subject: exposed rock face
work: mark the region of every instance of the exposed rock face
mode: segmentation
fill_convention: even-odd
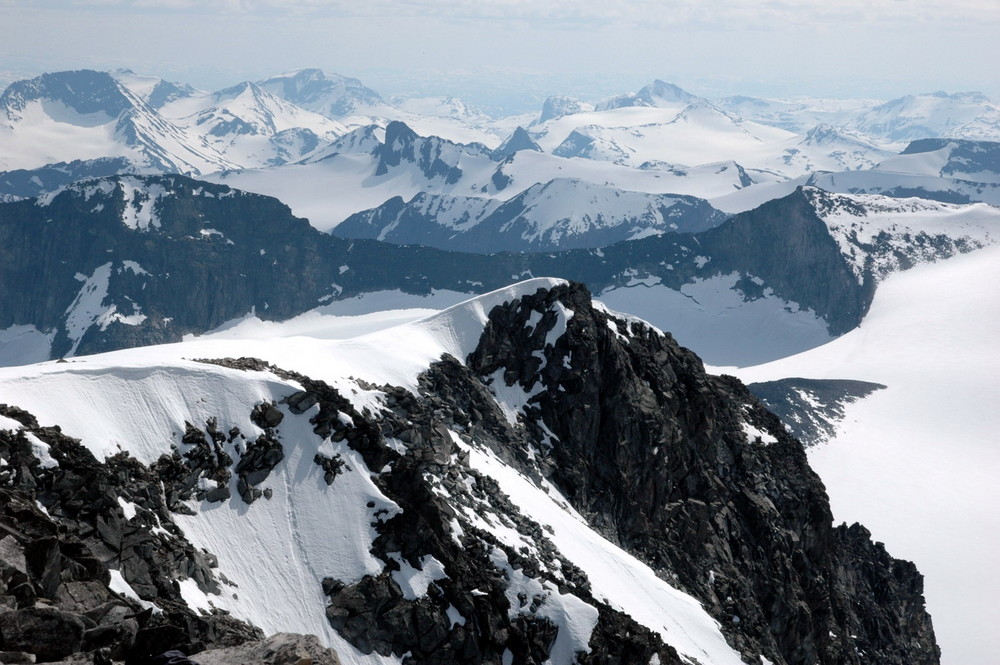
[[[517,152],[523,150],[542,152],[540,146],[534,141],[523,127],[518,126],[510,136],[499,146],[494,151],[495,158],[504,159],[513,155]]]
[[[654,656],[664,665],[681,662],[674,651],[649,630],[591,595],[587,578],[551,544],[542,528],[506,498],[494,481],[471,468],[458,431],[471,441],[485,435],[522,451],[528,446],[524,431],[509,427],[502,412],[475,374],[452,357],[434,365],[421,380],[421,395],[384,385],[386,411],[363,416],[338,391],[323,382],[248,359],[210,361],[236,368],[267,370],[302,384],[304,390],[285,399],[294,413],[318,404],[318,410],[310,420],[317,435],[343,442],[362,454],[368,467],[383,469],[376,478],[380,490],[403,510],[394,516],[371,525],[379,532],[372,551],[387,564],[383,572],[349,585],[335,579],[323,579],[323,591],[331,600],[326,614],[331,625],[363,654],[408,656],[407,663],[470,664],[513,662],[539,664],[548,660],[560,631],[548,610],[550,594],[570,595],[599,615],[590,637],[589,651],[580,662],[648,664]],[[534,549],[517,551],[461,516],[465,508],[504,521],[530,537]],[[420,571],[437,564],[445,572],[421,594],[409,587],[401,570]],[[534,598],[524,596],[516,607],[510,600],[512,576],[526,575],[545,583]],[[457,534],[453,525],[458,519],[462,526]]]
[[[195,656],[198,665],[340,665],[340,661],[333,651],[322,646],[316,637],[284,633],[280,633],[259,641],[251,642],[235,647],[203,651]]]
[[[43,607],[32,607],[6,612],[0,615],[0,633],[3,639],[4,648],[14,651],[30,651],[41,661],[52,661],[79,651],[84,643],[85,624],[79,616],[53,608]]]
[[[594,308],[582,286],[553,289],[494,310],[480,344],[468,361],[475,372],[535,393],[528,403],[527,427],[544,427],[554,435],[541,467],[574,506],[607,534],[667,573],[675,574],[686,589],[704,601],[748,658],[760,652],[776,663],[862,663],[868,657],[883,663],[934,663],[938,658],[929,617],[920,609],[922,578],[909,563],[893,561],[859,526],[834,528],[823,484],[808,466],[802,446],[735,378],[706,376],[697,357],[639,323],[617,320]],[[565,333],[549,344],[544,340],[557,321],[550,313],[560,308],[570,311]],[[892,605],[899,614],[874,609],[872,605]],[[527,321],[539,313],[543,316],[534,328]]]
[[[444,184],[456,184],[462,176],[462,170],[458,164],[457,152],[468,151],[493,158],[492,152],[480,144],[459,145],[438,137],[420,137],[404,123],[399,121],[392,121],[387,125],[384,143],[376,149],[375,156],[380,160],[373,175],[378,176],[385,175],[404,162],[416,165],[427,179],[441,178]]]

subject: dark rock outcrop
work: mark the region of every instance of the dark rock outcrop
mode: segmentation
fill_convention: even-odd
[[[194,657],[199,665],[340,665],[340,661],[335,652],[322,646],[316,636],[284,633],[278,633],[263,640],[250,642],[234,647],[207,650],[199,653]]]
[[[499,160],[505,159],[513,155],[517,152],[524,150],[542,152],[541,148],[531,137],[523,127],[518,126],[510,136],[499,146],[494,151],[494,157]]]
[[[84,622],[79,616],[54,608],[37,606],[0,613],[0,635],[5,649],[34,653],[37,659],[43,662],[57,660],[81,650],[86,628]]]
[[[504,382],[537,392],[525,412],[527,428],[544,426],[556,439],[541,464],[542,470],[580,512],[610,537],[671,576],[704,602],[747,658],[762,653],[776,663],[861,663],[861,653],[882,663],[936,663],[938,656],[929,617],[922,611],[922,579],[910,563],[893,561],[859,526],[834,528],[823,484],[807,464],[802,446],[735,378],[707,376],[696,356],[641,324],[618,320],[593,308],[585,288],[576,285],[544,291],[495,309],[469,365],[482,377],[502,372]],[[561,306],[570,312],[565,333],[552,344],[544,341],[557,320],[546,314]],[[539,326],[525,325],[532,313],[544,315]],[[874,605],[897,609],[876,611]]]
[[[213,556],[193,548],[174,524],[160,488],[161,477],[123,452],[101,463],[77,441],[63,434],[58,427],[41,427],[32,415],[15,407],[0,404],[0,413],[21,423],[22,429],[0,431],[0,456],[7,462],[0,471],[0,649],[32,653],[41,661],[52,661],[85,651],[87,663],[98,651],[107,657],[138,664],[173,647],[192,652],[210,645],[228,646],[261,636],[258,630],[220,611],[199,615],[187,607],[175,581],[191,577],[207,590],[218,591],[222,582],[215,576]],[[141,602],[111,590],[111,570],[141,598]],[[41,463],[28,436],[46,446],[52,462]],[[135,512],[130,516],[125,513],[125,505]]]

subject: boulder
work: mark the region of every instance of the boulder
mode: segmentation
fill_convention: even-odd
[[[85,628],[83,620],[77,615],[50,607],[33,607],[5,613],[0,616],[0,633],[3,639],[4,648],[13,651],[21,651],[34,654],[41,662],[58,660],[81,650]]]
[[[234,647],[204,651],[191,658],[200,665],[340,665],[340,660],[332,649],[323,647],[316,636],[285,633],[279,633],[260,641],[247,643]]]

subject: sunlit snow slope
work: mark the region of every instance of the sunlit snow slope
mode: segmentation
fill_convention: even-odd
[[[997,349],[997,332],[1000,328],[1000,248],[992,247],[890,276],[880,286],[869,313],[859,328],[821,347],[770,364],[732,371],[747,382],[791,377],[857,379],[888,385],[848,408],[835,439],[810,451],[810,461],[827,485],[836,519],[863,522],[896,556],[912,559],[925,576],[925,591],[945,665],[974,665],[991,661],[1000,650],[1000,610],[996,600],[1000,593],[1000,535],[1000,503],[995,489],[1000,470],[1000,354]]]

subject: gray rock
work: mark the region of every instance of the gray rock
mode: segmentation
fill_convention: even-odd
[[[77,613],[85,613],[108,602],[113,597],[106,585],[96,581],[71,581],[65,582],[60,586],[56,595],[56,600],[60,608]]]
[[[134,643],[139,629],[138,622],[132,618],[113,625],[102,625],[85,632],[83,642],[83,650],[89,652],[104,648],[108,649],[111,657],[115,659],[123,659]]]
[[[205,651],[195,655],[193,659],[201,665],[340,665],[339,659],[333,650],[322,646],[316,636],[285,633],[279,633],[258,642],[251,642],[235,647]]]
[[[42,662],[56,660],[81,651],[86,624],[76,615],[53,608],[45,607],[34,607],[10,612],[0,615],[0,634],[5,648],[14,651],[22,651],[34,654]]]
[[[27,570],[24,549],[13,536],[6,536],[0,539],[0,563],[13,568],[23,574],[27,574]]]

